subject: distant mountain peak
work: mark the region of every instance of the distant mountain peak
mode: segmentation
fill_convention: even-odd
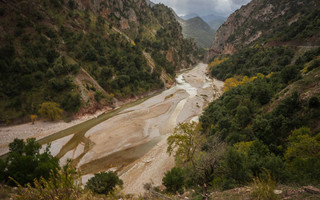
[[[193,38],[198,46],[204,48],[209,48],[213,40],[213,36],[215,32],[201,17],[197,16],[194,17],[187,20],[184,20],[179,17],[177,17],[177,19],[181,26],[184,37],[189,38]]]
[[[196,13],[189,13],[191,14],[187,14],[183,16],[181,16],[179,17],[185,20],[188,20],[195,17],[197,17],[201,16]]]

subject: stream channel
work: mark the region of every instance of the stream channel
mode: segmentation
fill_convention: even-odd
[[[133,166],[132,163],[137,162],[143,158],[146,154],[154,148],[166,148],[164,140],[171,134],[178,123],[187,122],[192,120],[197,121],[203,110],[211,101],[219,95],[224,82],[209,79],[206,75],[207,69],[207,65],[201,63],[192,69],[177,75],[176,81],[176,85],[156,95],[149,98],[143,99],[135,103],[102,115],[96,118],[57,133],[39,141],[43,144],[51,142],[50,149],[53,155],[59,157],[61,165],[65,164],[68,159],[72,159],[72,163],[80,169],[82,174],[86,180],[95,173],[112,169],[117,171],[121,174],[129,172],[128,166]],[[161,166],[153,166],[156,172],[161,174]],[[162,156],[160,155],[155,155],[154,161]],[[162,142],[165,145],[157,145]]]

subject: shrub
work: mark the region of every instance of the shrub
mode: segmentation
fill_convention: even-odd
[[[309,128],[303,127],[299,129],[295,129],[289,137],[289,144],[284,156],[288,168],[292,174],[292,177],[296,182],[308,184],[313,183],[318,184],[320,179],[320,173],[318,169],[320,168],[320,133],[314,136],[312,134]]]
[[[62,105],[64,110],[70,112],[77,112],[81,106],[81,97],[79,93],[77,92],[71,92],[67,94],[66,94],[63,100]]]
[[[34,123],[38,117],[37,115],[30,115],[30,119],[32,122],[33,125]]]
[[[1,8],[0,11],[0,16],[3,16],[5,13],[5,8]]]
[[[107,195],[112,192],[117,185],[121,186],[123,185],[123,181],[120,179],[119,178],[115,172],[108,171],[110,172],[101,172],[97,174],[96,174],[90,179],[89,179],[87,184],[86,187],[92,191],[99,194],[105,194]]]
[[[102,101],[101,100],[102,98],[103,100],[104,96],[100,91],[96,91],[94,95],[95,100],[98,102]]]
[[[61,8],[61,7],[63,3],[61,0],[50,0],[50,1],[55,7],[60,8]]]
[[[298,67],[293,65],[289,65],[291,66],[286,66],[281,72],[281,76],[282,80],[284,83],[288,83],[293,80],[295,80],[300,76],[300,72]]]
[[[26,188],[21,187],[23,186],[19,186],[21,192],[15,198],[19,200],[49,199],[66,199],[70,200],[87,199],[92,199],[92,195],[84,190],[81,186],[80,176],[76,169],[70,166],[71,165],[67,165],[56,173],[51,173],[48,179],[41,178],[34,181],[34,188],[29,183]]]
[[[312,97],[308,100],[309,109],[310,108],[318,108],[320,106],[320,102],[318,97],[314,96]]]
[[[73,0],[69,0],[68,5],[71,10],[72,10],[77,8],[77,5],[75,1]]]
[[[166,188],[168,192],[170,192],[174,193],[178,191],[178,192],[182,193],[183,191],[184,182],[185,178],[184,177],[184,173],[182,169],[177,167],[175,167],[170,170],[170,171],[167,172],[162,180],[163,184]]]
[[[24,185],[29,183],[33,183],[33,180],[41,177],[48,178],[50,172],[55,172],[59,166],[58,159],[53,157],[47,148],[44,153],[40,153],[41,145],[35,141],[35,138],[30,138],[25,142],[21,139],[16,139],[11,143],[9,145],[9,152],[7,157],[5,161],[5,164],[1,173],[4,174],[0,177],[11,185],[19,184]],[[10,182],[9,177],[12,177],[11,181]]]
[[[41,107],[38,112],[39,112],[41,116],[48,119],[52,121],[58,120],[60,119],[63,112],[63,110],[61,109],[59,104],[54,102],[45,102],[41,104]]]
[[[251,196],[252,194],[252,199],[259,200],[275,200],[279,199],[277,195],[274,192],[276,185],[276,183],[272,178],[270,174],[271,173],[265,172],[266,177],[257,177],[253,179],[253,190]]]

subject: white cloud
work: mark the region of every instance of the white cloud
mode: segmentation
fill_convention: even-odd
[[[243,5],[249,2],[251,0],[153,0],[154,3],[162,3],[174,9],[178,15],[184,15],[192,13],[196,13],[200,15],[217,14],[226,16],[230,15],[233,11],[239,8]]]

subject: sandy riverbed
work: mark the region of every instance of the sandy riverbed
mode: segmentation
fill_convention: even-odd
[[[118,171],[124,182],[124,192],[127,193],[139,194],[144,192],[143,185],[149,182],[156,186],[161,185],[161,181],[164,174],[174,166],[174,158],[169,156],[166,152],[167,145],[166,138],[172,133],[175,126],[179,123],[189,121],[200,116],[204,108],[215,98],[219,95],[223,86],[223,82],[215,80],[211,80],[206,77],[206,72],[207,64],[200,64],[191,70],[182,74],[177,77],[177,85],[147,100],[140,104],[124,110],[112,117],[92,127],[82,135],[76,134],[68,137],[59,147],[54,149],[60,157],[60,163],[64,164],[68,158],[75,159],[76,166],[80,168],[84,175],[83,183],[94,174],[101,171],[105,171],[111,168]],[[34,125],[29,124],[0,128],[0,153],[6,153],[8,149],[7,146],[15,137],[22,138],[35,137],[39,139],[70,127],[100,115],[104,110],[94,116],[87,116],[69,123],[61,122],[56,123],[46,122],[38,122]],[[52,143],[60,143],[57,140]]]
[[[12,142],[15,138],[24,139],[34,137],[32,138],[40,139],[71,127],[86,121],[97,117],[109,109],[104,109],[96,112],[95,114],[85,115],[77,119],[67,123],[62,120],[58,122],[42,121],[36,121],[35,124],[29,123],[18,125],[3,127],[0,128],[0,155],[6,154],[9,150],[7,145]]]
[[[205,106],[215,98],[220,95],[223,86],[223,82],[215,80],[206,79],[205,72],[206,74],[206,64],[200,64],[192,70],[184,74],[183,77],[177,77],[182,79],[188,84],[186,87],[184,82],[182,87],[179,87],[179,79],[177,87],[179,89],[186,89],[185,91],[189,94],[187,98],[183,97],[183,99],[179,101],[181,107],[176,106],[178,113],[166,113],[171,117],[173,121],[167,121],[163,128],[167,130],[161,134],[167,134],[164,138],[145,155],[120,172],[122,178],[124,182],[124,192],[127,193],[137,194],[144,193],[143,185],[146,183],[151,183],[155,186],[160,186],[162,183],[162,179],[165,173],[173,167],[174,167],[174,158],[166,153],[167,145],[167,138],[173,130],[177,123],[189,121],[195,117],[200,116]],[[169,127],[165,127],[169,125]]]

